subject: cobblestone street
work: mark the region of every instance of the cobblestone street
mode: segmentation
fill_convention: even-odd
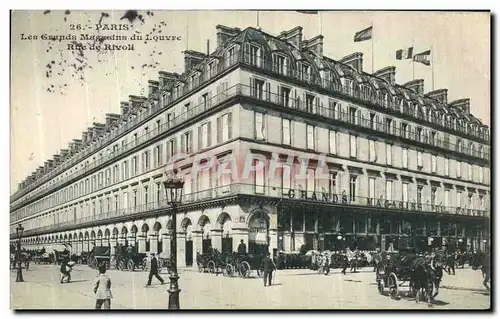
[[[219,275],[198,273],[194,268],[180,269],[181,308],[186,309],[413,309],[429,309],[425,302],[418,303],[403,296],[399,301],[378,293],[375,282],[375,274],[367,267],[359,273],[343,275],[337,269],[327,277],[307,269],[278,271],[274,286],[265,288],[260,278],[229,278]],[[95,302],[92,291],[96,271],[86,266],[75,266],[71,283],[59,284],[59,267],[51,265],[32,265],[32,270],[23,272],[25,283],[15,283],[16,272],[11,269],[11,309],[92,309]],[[168,284],[161,286],[155,278],[151,287],[144,288],[148,276],[147,272],[136,271],[132,273],[110,270],[113,296],[112,309],[162,309],[168,306]],[[490,305],[490,297],[482,286],[481,273],[470,269],[458,269],[456,276],[444,275],[440,292],[432,309],[487,309]],[[168,283],[168,274],[163,272],[162,276]],[[403,286],[403,292],[408,290]]]

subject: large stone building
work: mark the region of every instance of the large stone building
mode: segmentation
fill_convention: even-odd
[[[241,29],[217,26],[217,49],[209,55],[192,51],[185,51],[185,70],[183,74],[159,72],[159,81],[150,81],[148,97],[132,96],[120,105],[121,114],[107,114],[105,124],[95,124],[26,179],[11,199],[11,240],[15,239],[15,228],[19,222],[26,228],[23,245],[28,248],[61,249],[62,244],[69,244],[73,253],[88,251],[95,245],[114,246],[118,243],[137,245],[140,251],[168,252],[171,224],[162,183],[168,163],[175,163],[185,181],[185,193],[178,217],[178,260],[192,265],[194,255],[210,246],[226,251],[233,250],[243,239],[254,252],[267,243],[272,249],[299,250],[302,245],[312,249],[334,249],[347,244],[364,249],[452,244],[470,249],[485,249],[489,240],[490,210],[490,140],[488,128],[470,113],[469,98],[448,102],[446,89],[424,93],[424,80],[414,80],[403,85],[395,84],[395,67],[387,67],[372,74],[363,72],[363,54],[355,53],[337,61],[323,55],[323,36],[305,40],[299,26],[276,37],[253,28]],[[222,166],[232,174],[218,174]]]

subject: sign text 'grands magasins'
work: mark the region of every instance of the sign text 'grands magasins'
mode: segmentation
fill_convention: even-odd
[[[349,201],[345,191],[340,195],[323,192],[318,194],[314,192],[310,193],[310,197],[307,191],[303,190],[298,190],[290,189],[288,192],[288,197],[291,199],[297,199],[314,201],[329,202],[335,204],[363,204],[363,202],[351,202]],[[382,208],[408,210],[421,211],[424,209],[422,204],[398,201],[391,201],[383,199],[363,198],[367,206]],[[432,211],[441,212],[445,210],[444,206],[434,205],[432,207]]]

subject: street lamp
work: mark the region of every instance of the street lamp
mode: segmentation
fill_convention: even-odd
[[[18,224],[18,227],[16,228],[17,238],[18,236],[17,249],[18,266],[17,273],[16,282],[24,282],[23,276],[22,273],[21,252],[21,240],[24,229],[21,224]]]
[[[166,178],[163,182],[166,194],[167,203],[172,206],[171,216],[172,220],[172,233],[170,243],[171,265],[171,270],[169,278],[170,279],[169,298],[169,302],[168,309],[180,309],[179,300],[179,296],[180,290],[178,286],[177,261],[177,252],[176,237],[177,233],[176,228],[177,207],[181,204],[184,182],[182,179],[177,176],[177,170],[174,170],[173,175],[166,175]]]

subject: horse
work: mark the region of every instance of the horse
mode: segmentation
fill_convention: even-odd
[[[483,281],[483,286],[485,286],[489,293],[490,289],[490,288],[487,283],[490,281],[491,275],[491,267],[490,254],[488,253],[478,252],[480,253],[474,253],[470,262],[470,264],[473,270],[481,269],[482,275],[484,280]]]

